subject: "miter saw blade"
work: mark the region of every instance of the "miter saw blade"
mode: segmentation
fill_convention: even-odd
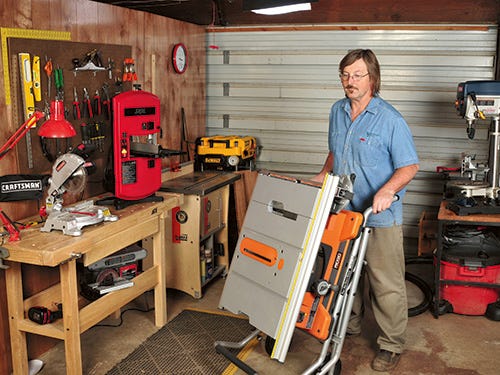
[[[87,171],[85,167],[81,166],[64,182],[63,186],[65,190],[69,193],[76,194],[82,192],[85,188],[87,180]]]
[[[76,154],[71,153],[67,153],[60,156],[55,162],[52,169],[52,174],[50,178],[50,185],[48,191],[49,199],[60,197],[67,189],[66,184],[68,183],[68,188],[74,189],[81,188],[81,181],[77,182],[69,182],[75,174],[77,180],[82,180],[81,176],[85,173],[85,160]]]

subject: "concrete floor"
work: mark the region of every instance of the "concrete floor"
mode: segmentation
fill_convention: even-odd
[[[435,319],[429,311],[409,319],[407,335],[407,348],[393,374],[410,375],[448,374],[453,375],[500,375],[500,322],[494,322],[482,316],[466,316],[455,314],[447,314]],[[94,327],[82,335],[82,350],[84,374],[93,375],[104,374],[139,345],[143,341],[157,330],[154,324],[154,312],[127,311],[123,315],[123,323],[118,327]],[[285,375],[300,374],[316,359],[321,348],[321,343],[311,336],[296,330],[284,365],[270,358],[265,352],[263,341],[257,344],[245,361],[260,374]],[[371,314],[368,312],[364,322],[363,333],[359,336],[346,338],[341,356],[342,366],[342,375],[380,374],[370,369],[370,364],[375,352],[375,339],[376,335]],[[168,289],[168,319],[172,319],[186,307],[208,310],[216,310],[225,279],[217,279],[206,287],[203,298],[196,300],[184,293]],[[61,343],[39,358],[45,363],[40,375],[65,374],[64,347]],[[144,310],[152,306],[152,294],[147,293],[128,306]],[[118,324],[118,320],[108,318],[103,324]],[[408,287],[409,295],[418,295],[411,284]],[[245,374],[239,370],[236,374]]]

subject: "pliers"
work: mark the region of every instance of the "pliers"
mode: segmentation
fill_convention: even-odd
[[[96,90],[94,95],[93,102],[93,113],[98,116],[101,115],[102,111],[101,103],[101,99],[99,94],[99,90]]]
[[[73,118],[76,120],[80,120],[81,118],[81,116],[80,103],[78,99],[76,87],[74,87],[74,92],[73,111]]]
[[[109,85],[106,83],[104,83],[102,87],[103,95],[104,95],[104,99],[102,102],[102,103],[105,107],[106,114],[106,118],[109,120],[111,117],[111,104],[109,94]]]
[[[83,104],[84,118],[93,118],[93,113],[92,106],[89,95],[88,90],[85,88],[83,88],[84,95]]]

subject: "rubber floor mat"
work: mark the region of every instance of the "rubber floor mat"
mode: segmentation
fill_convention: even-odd
[[[230,316],[224,314],[194,310],[185,310],[151,336],[117,365],[106,374],[109,375],[136,375],[141,374],[156,375],[176,375],[187,374],[220,375],[231,365],[230,361],[215,351],[214,344],[217,341],[239,342],[249,335],[255,328],[250,325],[246,319]]]

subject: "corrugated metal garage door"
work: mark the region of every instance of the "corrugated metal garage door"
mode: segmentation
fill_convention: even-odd
[[[486,161],[488,150],[487,134],[488,122],[478,127],[474,141],[467,139],[465,121],[457,116],[454,106],[457,84],[462,81],[494,79],[497,42],[497,26],[417,25],[386,26],[382,25],[361,26],[299,27],[295,29],[265,28],[212,29],[207,35],[208,54],[207,71],[207,135],[223,134],[254,135],[262,148],[257,167],[305,178],[318,172],[323,164],[327,151],[328,116],[331,105],[344,95],[338,77],[338,63],[350,48],[371,48],[378,56],[382,71],[381,95],[401,112],[411,127],[421,162],[421,170],[409,187],[405,202],[405,233],[413,254],[418,234],[418,222],[422,211],[436,212],[442,195],[442,181],[435,171],[437,166],[459,166],[462,152],[475,154],[478,161]]]

